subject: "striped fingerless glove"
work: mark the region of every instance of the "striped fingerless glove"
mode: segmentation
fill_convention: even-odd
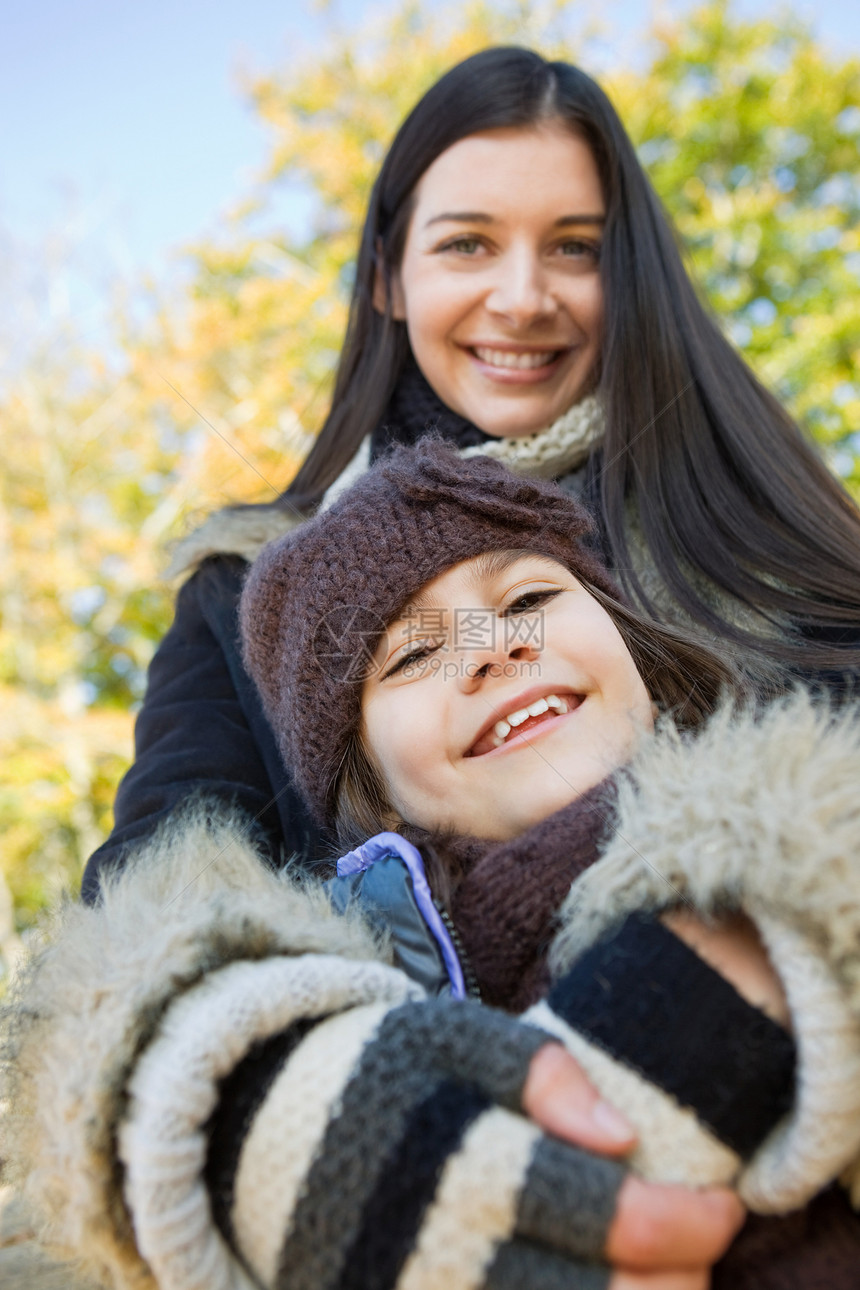
[[[602,1290],[609,1277],[600,1259],[624,1168],[545,1136],[519,1109],[530,1060],[550,1036],[525,1023],[466,1000],[403,998],[402,975],[385,966],[309,956],[233,965],[214,973],[172,1005],[131,1080],[129,1112],[119,1138],[128,1202],[139,1247],[163,1290],[218,1290],[248,1285],[295,1290],[456,1290],[460,1287]]]
[[[592,945],[553,986],[547,998],[531,1008],[524,1017],[563,1041],[606,1100],[621,1108],[638,1133],[638,1145],[628,1160],[636,1173],[650,1180],[694,1186],[737,1183],[749,1161],[792,1109],[795,1092],[795,1043],[789,1032],[743,998],[722,976],[656,919],[636,913]]]

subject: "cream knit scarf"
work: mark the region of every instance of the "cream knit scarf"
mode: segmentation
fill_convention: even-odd
[[[493,439],[460,450],[464,457],[486,455],[504,462],[517,473],[533,478],[550,479],[561,477],[583,464],[591,451],[604,438],[605,416],[602,403],[596,395],[588,395],[574,405],[548,428],[526,436]],[[369,468],[371,448],[369,437],[364,440],[348,465],[326,492],[320,509],[325,510]]]

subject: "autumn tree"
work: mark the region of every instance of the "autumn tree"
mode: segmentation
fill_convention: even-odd
[[[521,42],[592,68],[601,47],[575,25],[573,4],[476,2],[445,11],[413,4],[353,38],[331,29],[326,51],[251,79],[245,88],[271,141],[268,165],[251,192],[240,194],[217,239],[192,251],[189,272],[164,300],[150,299],[147,325],[134,324],[131,311],[117,321],[118,359],[73,343],[49,361],[36,356],[0,396],[5,473],[0,500],[0,682],[4,712],[0,801],[4,872],[15,896],[19,925],[33,916],[58,871],[74,882],[87,855],[108,829],[114,784],[130,753],[130,710],[141,695],[146,661],[169,620],[171,589],[157,577],[163,545],[203,512],[230,500],[268,500],[286,485],[322,420],[340,340],[358,231],[372,177],[401,118],[444,69],[487,44]],[[660,194],[676,220],[698,284],[729,335],[825,450],[851,487],[860,487],[856,434],[859,419],[860,277],[860,64],[825,54],[801,23],[747,22],[720,0],[654,30],[644,70],[611,69],[603,79]]]
[[[833,465],[853,488],[860,487],[855,433],[860,427],[860,304],[860,60],[841,62],[827,56],[799,21],[734,22],[727,3],[719,2],[698,10],[684,21],[658,28],[656,55],[645,78],[625,74],[607,84],[657,189],[676,221],[704,294],[726,330],[765,382],[827,451]]]

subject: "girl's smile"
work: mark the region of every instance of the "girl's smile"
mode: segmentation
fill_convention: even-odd
[[[627,761],[640,732],[653,724],[651,701],[630,654],[609,614],[564,566],[547,557],[514,551],[474,557],[434,578],[392,624],[376,648],[374,673],[365,681],[362,698],[362,740],[385,785],[388,798],[399,818],[414,825],[500,839],[511,837],[570,802]]]
[[[579,707],[583,700],[583,696],[570,693],[561,695],[552,692],[542,693],[547,687],[540,687],[540,694],[535,698],[527,694],[514,701],[515,706],[495,720],[492,717],[465,755],[473,757],[524,746],[523,737],[540,729],[541,732]]]
[[[551,122],[538,127],[490,130],[460,140],[437,158],[418,183],[403,258],[393,284],[392,315],[405,322],[414,355],[425,377],[447,405],[494,436],[522,436],[545,428],[563,414],[594,382],[601,341],[603,303],[599,261],[605,210],[599,175],[589,145],[563,125]]]

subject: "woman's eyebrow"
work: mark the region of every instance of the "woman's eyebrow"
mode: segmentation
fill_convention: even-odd
[[[426,221],[425,227],[440,222],[450,221],[454,222],[483,223],[490,223],[494,222],[494,217],[486,213],[465,211],[466,212],[444,212],[434,216]]]
[[[489,213],[465,211],[463,212],[444,212],[429,218],[425,223],[425,228],[439,222],[458,222],[492,224],[496,220]],[[555,227],[566,227],[576,225],[605,224],[607,218],[602,214],[573,214],[563,216],[553,222]]]
[[[586,214],[582,215],[570,215],[564,216],[555,221],[555,227],[562,227],[574,225],[591,224],[605,224],[606,220],[605,215],[599,214]]]

